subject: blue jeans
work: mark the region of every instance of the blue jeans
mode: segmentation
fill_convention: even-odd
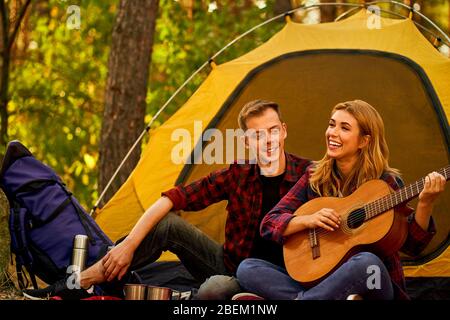
[[[359,294],[365,299],[392,300],[394,296],[393,287],[388,271],[382,261],[374,254],[367,252],[361,252],[352,257],[317,285],[311,288],[306,288],[290,277],[285,269],[264,260],[252,258],[245,259],[239,266],[237,272],[237,277],[240,284],[243,289],[257,294],[267,299],[280,300],[289,300],[293,299],[306,300],[344,300],[351,294]]]
[[[167,250],[175,253],[186,268],[194,278],[203,282],[199,289],[195,295],[195,299],[208,300],[210,299],[219,300],[229,299],[235,294],[241,291],[237,280],[226,268],[224,264],[223,253],[223,246],[213,240],[198,229],[174,213],[170,212],[167,216],[162,219],[146,236],[136,250],[129,270],[134,270],[146,265],[157,260],[163,252]]]

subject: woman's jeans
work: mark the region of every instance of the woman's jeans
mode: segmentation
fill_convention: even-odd
[[[129,270],[135,270],[157,260],[163,252],[167,250],[177,255],[184,266],[191,274],[197,280],[204,282],[199,289],[196,298],[199,299],[218,299],[216,300],[228,299],[236,293],[240,292],[240,288],[236,278],[229,273],[224,264],[223,255],[223,246],[211,239],[205,234],[195,227],[177,215],[171,212],[158,223],[146,236],[136,250]]]
[[[389,274],[383,262],[374,254],[367,252],[362,252],[355,255],[343,264],[330,275],[315,286],[311,288],[306,288],[290,277],[285,269],[264,260],[252,258],[245,259],[239,266],[237,272],[237,277],[240,284],[243,289],[257,294],[267,299],[282,300],[294,299],[305,300],[345,300],[350,294],[358,294],[365,299],[390,300],[394,298],[393,287]]]

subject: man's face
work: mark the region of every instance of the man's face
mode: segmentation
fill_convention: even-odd
[[[259,116],[250,117],[246,122],[247,128],[245,135],[245,141],[246,145],[257,158],[258,163],[263,166],[279,160],[279,159],[284,152],[284,141],[287,136],[287,128],[285,123],[282,123],[276,111],[270,108],[268,108]]]

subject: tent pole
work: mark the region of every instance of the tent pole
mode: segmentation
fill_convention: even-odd
[[[195,76],[208,65],[211,60],[213,60],[232,45],[255,30],[271,22],[291,14],[299,10],[310,10],[314,8],[325,6],[341,6],[352,7],[349,11],[345,12],[339,16],[336,20],[341,18],[344,14],[348,14],[350,10],[354,10],[376,4],[381,3],[388,3],[398,5],[407,8],[418,15],[423,18],[442,34],[450,44],[450,37],[431,20],[420,12],[416,11],[412,7],[397,1],[374,1],[363,4],[345,3],[320,3],[300,6],[273,17],[259,24],[240,35],[226,45],[205,62],[185,80],[185,81],[170,97],[164,104],[155,114],[127,153],[109,181],[100,195],[94,206],[89,213],[92,216],[95,212],[104,196],[112,183],[131,154],[144,137],[147,132],[149,132],[152,125],[157,118],[166,108],[169,104],[178,94],[192,79]],[[420,26],[425,30],[431,32],[423,26]],[[406,17],[399,15],[404,18]]]
[[[156,119],[166,108],[169,104],[178,94],[192,79],[195,76],[205,67],[218,56],[229,47],[238,41],[242,38],[255,30],[260,27],[284,16],[286,14],[281,14],[267,20],[260,24],[252,28],[243,34],[242,34],[233,40],[215,54],[205,62],[179,87],[165,103],[156,113],[152,118],[150,122],[142,132],[138,138],[125,156],[107,184],[94,205],[89,214],[92,216],[98,207],[104,196],[126,161],[145,135],[145,133],[149,131],[152,125]]]
[[[128,159],[131,154],[137,146],[141,141],[147,132],[149,132],[152,125],[157,118],[166,108],[169,104],[178,94],[191,80],[195,76],[205,67],[209,64],[209,60],[204,63],[188,78],[185,81],[172,95],[158,111],[154,115],[149,123],[142,132],[123,159],[111,178],[110,179],[102,192],[99,197],[94,206],[91,210],[89,214],[92,216],[98,207],[105,194],[125,163]]]
[[[126,161],[127,161],[129,157],[133,151],[143,138],[145,134],[148,130],[147,126],[142,132],[138,138],[125,156],[121,162],[106,186],[105,187],[94,206],[91,210],[89,214],[91,216],[96,210],[97,209],[100,202],[103,198],[106,192],[107,191]]]
[[[405,8],[418,15],[422,18],[424,19],[444,36],[446,40],[450,43],[450,37],[438,26],[430,19],[419,11],[416,11],[413,6],[410,6],[406,4],[396,1],[373,1],[365,4],[368,5],[379,4],[383,3],[394,4]]]
[[[441,39],[440,40],[440,41],[450,47],[450,42],[446,41],[444,41],[432,31],[421,24],[419,22],[412,20],[412,21],[415,25],[429,34],[435,38]],[[379,8],[379,12],[390,14],[397,17],[401,18],[408,19],[408,17],[392,11],[384,9]],[[334,20],[335,22],[339,21],[344,17],[352,12],[358,8],[352,8],[345,12],[339,16]]]
[[[334,22],[340,21],[342,18],[355,11],[360,8],[358,7],[356,8],[352,8],[344,12],[337,17],[335,18]]]

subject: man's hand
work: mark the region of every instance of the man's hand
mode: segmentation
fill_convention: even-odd
[[[112,281],[116,276],[120,280],[122,279],[129,267],[132,261],[134,253],[136,249],[145,237],[159,222],[162,219],[167,215],[173,206],[172,200],[164,196],[156,201],[153,205],[151,205],[141,217],[126,238],[111,250],[101,261],[105,271],[104,276],[107,281]]]
[[[129,267],[133,259],[134,251],[131,246],[129,246],[126,239],[120,243],[108,252],[102,260],[105,272],[104,275],[107,281],[111,281],[118,276],[118,280],[122,279]]]

